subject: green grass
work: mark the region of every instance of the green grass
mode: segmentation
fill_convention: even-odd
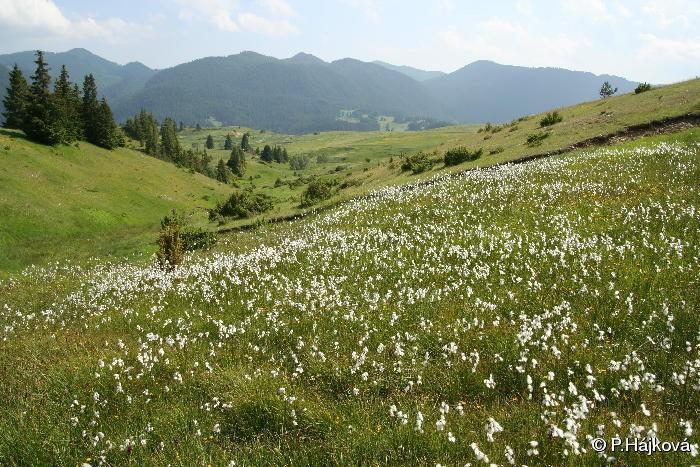
[[[227,237],[213,252],[191,256],[172,276],[150,265],[112,262],[85,269],[35,270],[0,284],[0,462],[4,465],[80,464],[137,465],[236,465],[478,464],[472,442],[496,464],[506,464],[509,447],[517,465],[594,465],[606,462],[591,451],[586,436],[628,436],[631,428],[646,436],[653,426],[661,440],[699,442],[700,402],[697,367],[700,356],[697,315],[700,310],[700,130],[694,130],[565,155],[493,171],[482,171],[411,189],[389,189],[294,223],[272,225]],[[689,454],[613,454],[624,465],[686,465],[695,461]],[[503,427],[489,443],[486,426],[491,417]],[[423,417],[422,431],[414,429],[419,412]],[[687,436],[682,421],[690,421],[694,430]],[[527,453],[536,440],[538,454]]]
[[[285,164],[266,164],[249,157],[248,171],[243,179],[236,181],[241,187],[266,191],[276,199],[276,210],[265,218],[300,213],[299,203],[305,184],[292,189],[287,186],[273,189],[276,179],[293,180],[301,176],[320,176],[337,179],[341,182],[352,181],[349,188],[342,190],[326,204],[331,204],[357,196],[382,186],[402,184],[444,173],[509,161],[526,155],[543,153],[567,147],[574,143],[596,136],[615,132],[629,126],[693,112],[700,112],[700,78],[673,85],[660,87],[639,95],[628,94],[557,109],[564,120],[543,130],[539,123],[545,114],[525,116],[496,132],[476,132],[484,125],[460,125],[419,132],[328,132],[298,136],[277,134],[251,129],[235,127],[196,130],[188,129],[179,134],[185,148],[195,143],[202,149],[208,133],[213,135],[218,149],[210,151],[214,158],[227,160],[230,154],[222,149],[226,134],[231,133],[237,143],[245,130],[251,133],[251,147],[279,144],[286,147],[290,155],[308,155],[313,161],[309,168],[296,174]],[[437,151],[439,155],[456,146],[466,146],[474,150],[483,148],[485,156],[476,161],[447,168],[442,164],[436,164],[432,170],[417,176],[400,172],[400,155],[424,151]],[[527,144],[528,136],[545,132],[548,136],[535,144]],[[318,154],[329,156],[329,162],[321,164],[314,163]],[[236,225],[251,223],[250,219],[230,223]]]
[[[233,189],[199,175],[192,174],[134,151],[122,149],[109,153],[82,142],[80,148],[68,147],[48,148],[28,142],[15,133],[1,132],[0,137],[0,214],[4,220],[0,227],[0,271],[15,272],[30,264],[45,264],[50,261],[68,258],[119,256],[152,251],[158,222],[169,209],[178,208],[194,213],[193,224],[206,225],[206,211]],[[210,151],[214,159],[228,159],[229,153],[222,149],[226,133],[231,133],[237,143],[245,131],[250,132],[252,147],[279,144],[285,146],[291,155],[308,155],[312,161],[309,168],[295,173],[287,164],[265,163],[249,156],[246,177],[235,181],[238,187],[262,191],[271,196],[275,204],[273,210],[256,218],[231,221],[222,228],[260,222],[272,218],[294,215],[304,212],[300,205],[302,195],[311,177],[335,179],[340,187],[331,199],[317,205],[321,207],[337,204],[385,186],[399,185],[445,173],[512,160],[527,155],[555,150],[590,137],[615,131],[631,125],[700,110],[700,80],[693,80],[635,95],[627,94],[557,110],[565,120],[547,128],[548,137],[535,147],[527,147],[527,136],[538,132],[541,115],[528,117],[494,133],[477,132],[479,125],[463,125],[418,132],[332,132],[299,136],[284,135],[237,127],[196,130],[188,128],[179,134],[185,148],[196,144],[203,150],[208,133],[214,135],[217,149]],[[473,149],[484,148],[484,155],[479,160],[450,167],[437,163],[428,171],[416,176],[400,170],[400,155],[424,151],[437,151],[438,157],[450,148],[463,145]],[[316,156],[326,155],[329,162],[317,163]],[[290,183],[275,188],[277,179]],[[219,227],[214,224],[207,224],[211,230]]]
[[[231,189],[199,174],[192,174],[166,163],[128,149],[109,151],[81,142],[80,147],[64,146],[53,148],[29,142],[17,133],[2,131],[0,135],[0,260],[0,271],[16,271],[30,264],[45,264],[56,259],[119,256],[140,252],[152,252],[159,221],[171,209],[176,208],[192,214],[193,224],[204,224],[207,217],[205,210],[227,194]]]

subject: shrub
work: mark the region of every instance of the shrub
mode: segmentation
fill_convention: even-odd
[[[302,195],[301,200],[301,207],[308,207],[330,198],[333,193],[334,182],[327,180],[315,179],[311,181]]]
[[[292,156],[289,161],[290,168],[295,171],[300,170],[306,169],[308,167],[309,161],[308,157],[304,155],[299,156]]]
[[[601,87],[599,92],[600,96],[604,99],[611,96],[616,93],[618,89],[617,87],[613,88],[611,84],[607,81],[605,81]]]
[[[649,83],[643,82],[645,83],[640,83],[635,89],[635,94],[639,94],[648,91],[652,89],[652,87]]]
[[[550,126],[563,121],[563,117],[556,111],[547,113],[545,117],[540,120],[540,127],[545,127]]]
[[[219,217],[245,218],[268,211],[274,206],[270,197],[262,193],[252,193],[248,191],[237,190],[223,203],[218,203],[216,207],[210,210],[210,220],[214,220]]]
[[[538,132],[540,133],[535,133],[527,135],[527,146],[531,147],[535,147],[541,145],[544,139],[546,139],[551,134],[547,132]]]
[[[215,245],[217,241],[216,233],[210,231],[206,231],[200,228],[197,229],[185,230],[180,233],[180,237],[185,251],[193,251],[201,249],[209,249]]]
[[[498,146],[498,147],[491,149],[489,152],[490,155],[502,153],[504,150],[504,148],[502,146]]]
[[[408,156],[403,156],[403,160],[401,166],[401,171],[410,171],[414,174],[422,173],[431,169],[434,165],[434,161],[425,153],[421,151],[415,154]]]
[[[479,159],[482,155],[483,151],[481,148],[475,151],[470,151],[467,147],[461,146],[459,147],[453,148],[447,151],[444,156],[444,162],[446,166],[451,166],[460,164],[467,161],[473,161]]]
[[[176,210],[172,210],[170,215],[164,217],[161,221],[161,230],[158,241],[159,248],[156,255],[158,260],[159,265],[162,270],[174,271],[179,264],[181,264],[184,258],[184,246],[180,234],[184,221],[183,217]]]
[[[316,162],[320,164],[329,162],[330,160],[329,156],[326,154],[318,154],[316,158]]]

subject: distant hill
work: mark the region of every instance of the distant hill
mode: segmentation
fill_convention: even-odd
[[[428,71],[408,66],[399,66],[378,60],[371,62],[391,70],[399,72],[415,80],[420,82],[446,75],[446,73],[439,71]]]
[[[94,73],[101,94],[108,98],[117,119],[122,121],[143,108],[150,110],[160,119],[169,116],[188,124],[205,124],[212,119],[226,124],[247,126],[287,133],[303,133],[333,130],[379,130],[375,116],[390,115],[400,119],[426,117],[458,123],[503,122],[522,116],[598,98],[598,92],[603,81],[609,81],[623,93],[633,90],[637,83],[619,77],[553,68],[531,68],[503,65],[488,61],[477,61],[449,74],[427,71],[379,62],[370,63],[348,58],[329,63],[305,52],[286,59],[279,59],[252,52],[246,52],[225,57],[207,57],[159,71],[153,70],[138,62],[121,65],[102,58],[84,49],[73,49],[63,53],[47,53],[46,58],[55,76],[63,63],[67,65],[73,81],[80,82],[85,74]],[[33,73],[34,51],[0,55],[0,67],[9,68],[16,62],[28,77]],[[353,119],[338,119],[341,110],[358,110]],[[0,85],[7,80],[7,70],[0,69]]]
[[[523,115],[538,113],[548,109],[570,105],[598,98],[598,94],[601,84],[606,80],[619,89],[618,94],[633,91],[637,84],[620,77],[608,75],[596,75],[592,73],[566,70],[558,68],[531,68],[498,64],[490,61],[477,61],[447,75],[429,80],[423,83],[436,101],[441,102],[450,116],[460,122],[466,123],[487,122],[506,122]]]
[[[341,109],[355,109],[389,115],[433,115],[442,113],[423,86],[413,79],[375,64],[348,59],[327,63],[308,54],[299,54],[289,59],[282,60],[250,52],[244,52],[236,55],[204,58],[161,71],[149,80],[143,89],[127,99],[115,101],[113,108],[117,117],[121,119],[136,112],[142,107],[151,110],[159,119],[167,115],[187,123],[203,122],[210,116],[221,122],[263,128],[276,131],[294,133],[340,129],[377,129],[376,124],[369,128],[356,127],[347,122],[336,120]]]
[[[50,72],[52,77],[56,77],[60,71],[61,65],[65,64],[73,82],[82,83],[84,76],[91,72],[95,77],[100,93],[110,99],[120,99],[142,88],[148,80],[157,72],[138,62],[120,65],[100,57],[83,48],[77,48],[62,53],[45,52],[45,58],[51,69]],[[10,54],[0,55],[0,64],[10,69],[16,62],[28,80],[35,70],[35,51],[26,51]]]

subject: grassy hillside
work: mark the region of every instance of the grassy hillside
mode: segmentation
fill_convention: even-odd
[[[196,212],[193,222],[205,224],[205,211],[232,189],[199,175],[190,174],[171,165],[129,150],[107,152],[82,143],[80,147],[49,148],[33,144],[10,132],[1,132],[0,137],[0,213],[5,221],[0,226],[0,271],[17,270],[29,264],[41,264],[54,259],[127,254],[133,252],[152,251],[155,230],[161,217],[173,207]],[[333,198],[319,206],[353,198],[380,187],[407,183],[476,166],[486,166],[528,155],[555,150],[587,138],[620,130],[626,126],[690,112],[700,112],[700,79],[637,94],[590,102],[559,110],[564,120],[546,130],[538,128],[541,115],[528,117],[488,132],[478,132],[479,126],[455,126],[420,132],[334,132],[293,136],[235,127],[199,131],[188,129],[180,133],[183,145],[188,148],[194,143],[203,148],[207,134],[213,134],[218,148],[223,147],[225,135],[230,132],[238,141],[245,130],[251,132],[251,145],[282,144],[293,155],[307,155],[311,161],[308,168],[295,173],[287,164],[265,163],[249,157],[247,176],[235,182],[237,186],[265,192],[274,198],[274,211],[264,214],[266,219],[300,213],[300,199],[312,176],[336,180],[340,188]],[[417,176],[400,170],[400,155],[436,150],[439,158],[445,150],[458,145],[484,149],[484,156],[477,161],[447,168],[440,162],[427,172]],[[527,136],[546,132],[549,136],[537,147],[526,145]],[[217,149],[210,152],[216,158],[228,159],[228,151]],[[223,228],[259,221],[255,218],[231,222]],[[325,156],[324,162],[318,162],[318,156]]]
[[[320,176],[346,183],[349,187],[340,191],[330,203],[365,193],[370,189],[393,184],[402,184],[448,172],[460,171],[468,168],[491,165],[533,154],[538,154],[567,147],[576,142],[600,135],[616,132],[629,126],[692,112],[700,112],[700,78],[674,85],[662,87],[637,95],[629,94],[558,109],[564,121],[547,128],[540,128],[539,122],[545,114],[523,117],[509,125],[497,126],[491,131],[478,133],[479,126],[470,125],[454,126],[419,132],[329,132],[299,136],[278,134],[237,127],[196,130],[188,129],[179,134],[186,148],[195,142],[202,149],[208,133],[214,136],[217,149],[210,153],[216,158],[228,159],[229,153],[222,149],[226,134],[230,133],[239,141],[244,131],[250,131],[252,147],[278,143],[285,146],[291,155],[307,155],[312,161],[308,169],[294,173],[287,165],[274,163],[268,164],[249,158],[248,171],[243,179],[236,182],[242,187],[266,191],[276,199],[276,208],[272,216],[287,215],[300,212],[299,205],[301,195],[307,184],[274,188],[275,180],[292,181],[313,176]],[[485,154],[479,160],[451,167],[438,163],[430,171],[417,176],[400,170],[400,155],[424,151],[438,151],[439,158],[447,149],[462,145],[474,149],[483,148]],[[538,146],[528,146],[527,137],[534,134],[547,134]],[[316,163],[317,155],[328,156],[328,162]],[[250,221],[236,221],[234,225]]]
[[[89,256],[121,255],[138,251],[151,251],[160,220],[172,207],[194,213],[193,222],[203,222],[206,218],[204,211],[229,192],[229,188],[201,175],[188,173],[169,164],[128,149],[107,151],[83,142],[78,147],[64,146],[53,148],[29,142],[17,133],[0,130],[0,258],[0,271],[17,270],[29,264],[43,264],[54,259],[73,258],[77,260]]]
[[[36,271],[0,286],[0,464],[214,465],[463,464],[601,465],[614,456],[623,465],[686,465],[695,461],[690,453],[638,454],[591,450],[592,437],[655,436],[664,441],[684,441],[698,453],[700,413],[698,313],[700,309],[700,130],[694,130],[492,170],[477,171],[413,189],[390,188],[303,221],[238,234],[211,254],[195,256],[173,274],[162,273],[155,265],[103,264],[88,270]]]

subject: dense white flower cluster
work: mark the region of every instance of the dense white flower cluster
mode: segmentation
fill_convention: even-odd
[[[267,387],[292,427],[305,415],[304,400],[295,396],[299,388],[317,387],[330,377],[349,400],[389,393],[379,425],[424,436],[439,433],[444,441],[469,448],[465,458],[482,462],[523,463],[545,451],[564,457],[590,453],[590,436],[658,434],[669,439],[692,438],[696,412],[658,406],[680,397],[686,405],[700,400],[700,328],[697,322],[697,295],[683,295],[686,287],[698,286],[700,208],[697,193],[669,192],[653,199],[638,191],[646,177],[684,178],[698,172],[700,147],[666,143],[629,149],[601,149],[577,156],[471,172],[457,178],[439,178],[426,185],[385,189],[289,229],[294,234],[246,251],[232,251],[191,258],[173,273],[164,273],[154,265],[106,264],[77,275],[83,279],[79,288],[40,312],[22,310],[17,304],[4,304],[0,313],[0,337],[6,341],[36,330],[106,329],[123,340],[108,338],[95,366],[90,398],[78,397],[66,402],[67,417],[100,459],[114,450],[137,450],[166,437],[144,423],[125,440],[109,438],[109,408],[120,403],[143,409],[154,401],[175,400],[199,381],[214,377],[225,368],[243,368],[246,382],[276,380]],[[191,429],[196,436],[223,436],[225,414],[234,403],[219,396],[200,405]],[[504,413],[496,414],[497,401],[515,401],[537,412],[531,437],[519,444],[506,436],[513,427]],[[28,272],[50,281],[65,273],[60,269]],[[605,408],[625,401],[625,414]]]

